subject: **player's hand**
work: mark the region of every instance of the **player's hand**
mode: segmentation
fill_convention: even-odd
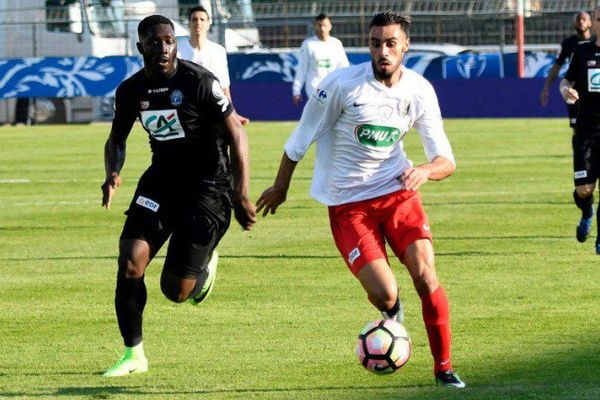
[[[272,186],[264,191],[259,198],[256,203],[257,207],[256,212],[259,213],[263,211],[262,217],[266,217],[269,213],[274,214],[279,206],[286,201],[287,191],[275,186]]]
[[[562,91],[561,89],[561,94],[564,100],[567,104],[573,104],[580,99],[577,91],[573,88],[565,87]]]
[[[237,114],[238,119],[243,126],[247,125],[250,121],[250,119],[239,114]]]
[[[112,199],[112,197],[117,187],[121,185],[121,179],[118,173],[113,172],[110,177],[106,179],[104,183],[101,186],[102,194],[102,206],[109,210]]]
[[[541,106],[544,107],[547,105],[548,100],[549,96],[549,92],[547,88],[544,88],[541,93],[539,101]]]
[[[255,207],[247,196],[241,196],[243,197],[234,200],[234,214],[236,219],[241,226],[245,230],[250,230],[252,226],[256,223],[256,214]]]
[[[404,185],[405,190],[413,191],[417,191],[421,185],[428,181],[430,174],[430,170],[427,168],[418,167],[414,168],[409,168],[404,171],[397,179]]]
[[[300,95],[294,95],[292,101],[293,99],[293,104],[297,106],[300,105],[302,98],[302,96]]]

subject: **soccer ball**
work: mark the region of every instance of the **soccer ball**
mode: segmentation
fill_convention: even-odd
[[[404,326],[394,320],[388,319],[383,320],[377,320],[370,322],[363,328],[358,337],[356,344],[356,353],[360,363],[368,370],[380,374],[384,374],[391,373],[401,368],[408,360],[411,354],[411,340]]]

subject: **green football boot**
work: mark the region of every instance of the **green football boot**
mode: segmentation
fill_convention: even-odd
[[[207,267],[208,271],[208,276],[204,285],[202,289],[194,296],[189,298],[188,302],[193,305],[197,305],[205,300],[209,296],[213,289],[217,274],[218,254],[216,250],[213,250],[212,256]]]
[[[146,357],[142,354],[133,354],[132,348],[126,348],[125,353],[113,366],[103,373],[102,377],[116,377],[140,373],[148,372],[148,362]]]

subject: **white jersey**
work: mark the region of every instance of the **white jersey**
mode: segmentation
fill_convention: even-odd
[[[350,66],[341,41],[333,37],[329,37],[327,41],[322,41],[316,35],[302,41],[299,57],[299,60],[294,81],[292,87],[293,95],[300,95],[303,86],[305,86],[305,91],[309,98],[317,88],[320,81],[331,72],[337,69]]]
[[[391,88],[386,87],[375,79],[371,63],[367,62],[331,73],[321,82],[319,91],[309,99],[298,125],[285,144],[285,152],[292,161],[300,161],[314,141],[317,147],[311,191],[313,198],[326,205],[337,205],[370,199],[400,190],[404,187],[397,179],[412,163],[405,153],[402,139],[412,126],[420,133],[426,155],[429,161],[440,155],[455,163],[452,150],[444,130],[437,98],[432,85],[420,75],[402,66],[401,80]]]
[[[178,57],[187,60],[191,61],[206,68],[216,76],[220,83],[222,88],[228,88],[230,85],[230,81],[228,69],[227,56],[225,48],[217,43],[207,40],[204,46],[199,50],[192,47],[189,42],[184,42],[178,46]]]

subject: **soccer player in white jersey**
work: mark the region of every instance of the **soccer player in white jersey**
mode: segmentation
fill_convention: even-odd
[[[386,317],[402,321],[402,310],[395,278],[389,264],[385,246],[386,241],[409,272],[422,303],[422,312],[434,361],[434,375],[438,385],[460,388],[466,386],[453,369],[451,361],[451,337],[448,300],[436,274],[431,232],[418,189],[429,180],[443,180],[455,171],[455,163],[451,147],[444,130],[437,98],[431,85],[423,77],[401,65],[409,44],[408,31],[410,20],[397,13],[389,11],[375,15],[370,25],[369,42],[371,61],[333,72],[322,81],[319,88],[309,100],[298,125],[288,140],[274,184],[263,192],[257,202],[257,212],[273,214],[285,200],[295,167],[315,141],[317,145],[311,196],[329,207],[330,224],[335,242],[350,271],[356,276],[367,293],[369,301]],[[415,167],[404,152],[402,138],[413,126],[420,134],[428,161]]]
[[[197,6],[190,9],[188,13],[188,25],[190,32],[190,40],[179,45],[178,52],[178,57],[195,63],[204,67],[214,74],[218,79],[225,94],[233,104],[230,88],[230,79],[228,70],[227,55],[226,50],[223,46],[208,39],[208,34],[211,24],[211,20],[207,10],[201,6]],[[238,114],[239,121],[245,126],[249,121],[249,119]]]
[[[330,36],[332,26],[330,18],[325,14],[319,14],[315,19],[314,25],[315,35],[304,40],[301,45],[299,60],[294,81],[292,87],[294,105],[299,105],[302,99],[301,91],[304,86],[308,100],[317,88],[320,81],[331,72],[337,69],[350,66],[341,41],[334,37]]]

